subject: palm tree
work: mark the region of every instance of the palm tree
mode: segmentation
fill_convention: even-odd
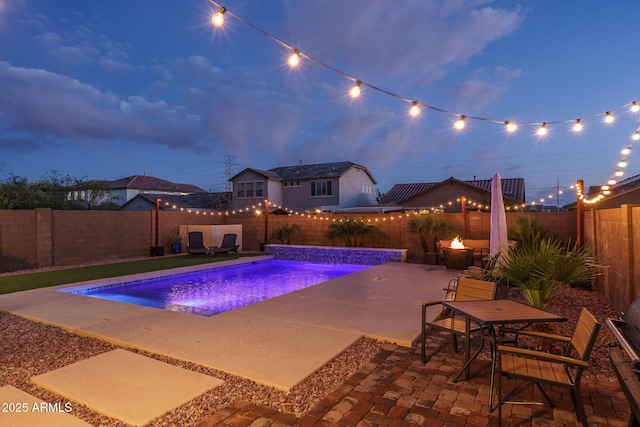
[[[345,216],[342,220],[330,224],[327,233],[327,237],[332,238],[342,238],[346,247],[364,247],[364,240],[367,235],[376,234],[380,233],[376,226],[365,221],[363,217],[360,221],[353,220]]]
[[[407,223],[406,229],[410,232],[418,235],[422,249],[425,253],[430,252],[435,252],[436,241],[442,238],[452,237],[460,231],[458,226],[447,219],[441,214],[428,213],[426,214],[412,216]]]
[[[271,240],[276,241],[283,244],[291,244],[291,237],[300,231],[300,227],[296,224],[289,225],[286,221],[285,223],[280,224],[272,231]]]
[[[509,249],[503,258],[499,260],[495,269],[497,276],[517,285],[524,298],[532,307],[547,311],[554,298],[559,285],[569,283],[580,283],[589,282],[601,272],[601,266],[594,263],[590,248],[579,248],[555,239],[536,239]],[[536,324],[531,327],[541,332],[553,333],[556,327],[551,324]],[[552,350],[542,345],[543,341],[536,340],[534,344],[546,351]]]

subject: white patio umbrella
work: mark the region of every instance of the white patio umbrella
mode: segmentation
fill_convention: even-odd
[[[501,177],[499,173],[497,173],[492,177],[491,188],[491,210],[490,233],[490,254],[493,258],[498,252],[502,255],[507,251],[508,247],[506,216],[503,199],[501,184]]]

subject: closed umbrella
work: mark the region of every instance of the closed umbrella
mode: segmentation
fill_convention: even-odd
[[[491,210],[490,233],[490,254],[492,257],[499,253],[504,254],[508,248],[508,243],[506,217],[502,192],[501,177],[499,173],[497,173],[492,177],[491,188]]]

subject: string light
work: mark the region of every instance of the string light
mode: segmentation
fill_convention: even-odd
[[[466,125],[465,122],[465,118],[466,118],[463,114],[458,120],[454,122],[454,125],[455,129],[459,130],[464,129]]]
[[[573,129],[574,132],[580,132],[583,130],[583,126],[581,122],[581,119],[577,119],[572,129]]]
[[[418,103],[418,101],[413,101],[412,105],[409,110],[409,115],[413,117],[417,117],[421,113],[421,109]]]
[[[623,160],[619,162],[618,162],[617,166],[621,168],[625,168],[627,166],[627,162]]]
[[[629,147],[626,147],[621,150],[621,154],[626,156],[630,154],[631,150],[631,146],[627,146]]]
[[[297,67],[299,65],[300,61],[299,54],[299,50],[297,49],[293,49],[293,53],[289,56],[288,60],[288,64],[293,68]]]
[[[604,118],[605,123],[610,124],[614,122],[614,117],[610,112],[606,112],[605,115],[605,120]]]
[[[581,119],[571,120],[557,120],[541,122],[515,122],[498,120],[486,117],[467,116],[426,104],[421,104],[389,91],[364,83],[368,87],[406,102],[413,103],[408,112],[413,118],[421,114],[421,106],[441,113],[459,116],[458,120],[454,122],[454,127],[459,130],[465,127],[467,118],[475,120],[504,124],[506,132],[513,133],[522,125],[539,125],[536,132],[538,136],[546,136],[548,132],[547,124],[569,123],[574,122],[572,129],[575,132],[581,132],[584,127]],[[219,8],[217,12],[212,14],[211,19],[212,25],[219,27],[223,25],[225,13],[233,17],[284,47],[293,50],[288,59],[289,67],[296,68],[300,63],[300,51],[272,35],[231,12],[213,0],[208,1]],[[350,96],[356,98],[360,95],[362,82],[354,77],[320,61],[305,54],[305,58],[338,74],[355,82],[354,86],[350,90]],[[631,112],[636,113],[640,111],[638,99],[604,113],[604,123],[611,124],[615,119],[611,112],[628,106]],[[640,141],[640,127],[632,136],[633,141]],[[616,169],[615,176],[622,176],[622,171]],[[602,114],[587,115],[588,119]],[[595,198],[599,200],[604,196],[600,195]]]
[[[351,89],[349,93],[352,98],[356,98],[360,96],[361,92],[361,87],[360,89],[361,84],[362,83],[358,80],[357,79],[354,85]]]
[[[543,136],[547,135],[547,131],[546,122],[543,122],[536,132],[538,136]]]
[[[208,1],[220,9],[214,16],[218,15],[215,19],[212,15],[212,21],[215,25],[225,15],[230,15],[265,36],[284,47],[294,51],[289,58],[289,66],[294,67],[299,65],[301,53],[283,41],[247,21],[241,17],[231,12],[213,0]],[[543,122],[511,122],[502,120],[498,120],[488,117],[479,117],[466,115],[464,118],[503,124],[506,126],[507,132],[512,133],[518,129],[519,125],[542,125],[543,128],[547,124],[568,123],[575,122],[575,119],[567,120],[555,120]],[[346,73],[316,59],[304,54],[305,58],[344,77],[357,82],[361,81]],[[605,122],[610,123],[615,119],[611,112],[620,108],[628,106],[632,112],[636,112],[640,111],[640,106],[636,100],[616,108],[605,113]],[[361,83],[371,88],[385,94],[407,102],[413,102],[407,98],[387,90],[365,83]],[[461,116],[461,114],[434,106],[425,104],[421,104],[422,107],[437,111],[446,114]],[[412,107],[412,115],[421,109]],[[602,114],[593,114],[586,117],[591,118]],[[352,88],[353,91],[357,93],[356,89]],[[579,129],[573,129],[578,133]],[[539,131],[541,134],[545,131]]]
[[[222,5],[219,10],[215,13],[212,15],[211,20],[212,24],[216,27],[220,27],[223,25],[224,21],[224,13],[226,12],[226,8]]]

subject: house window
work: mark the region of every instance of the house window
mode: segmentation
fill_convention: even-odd
[[[237,183],[237,198],[260,198],[264,197],[263,189],[264,185],[263,181],[258,181],[254,182],[245,182]]]
[[[311,197],[318,196],[331,196],[332,194],[331,181],[316,181],[311,183]]]

